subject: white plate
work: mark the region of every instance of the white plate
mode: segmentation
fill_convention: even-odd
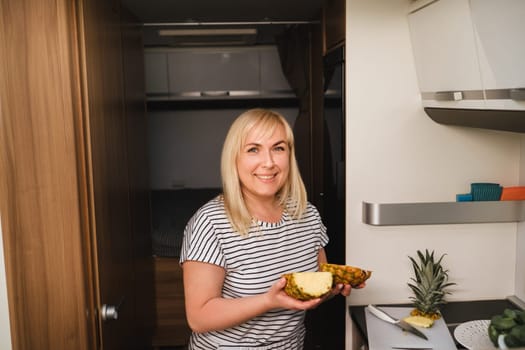
[[[473,350],[483,349],[484,350],[499,349],[494,346],[490,339],[488,335],[488,328],[490,324],[490,320],[475,320],[463,323],[457,326],[454,331],[454,336],[457,341],[462,345],[468,349]]]

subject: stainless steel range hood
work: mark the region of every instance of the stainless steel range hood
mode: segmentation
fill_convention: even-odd
[[[465,109],[447,108],[425,107],[424,110],[431,119],[438,123],[443,124],[477,128],[524,133],[525,133],[525,111],[521,110],[509,110]]]

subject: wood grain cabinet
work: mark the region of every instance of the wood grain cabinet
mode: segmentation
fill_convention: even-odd
[[[346,33],[346,27],[345,0],[324,0],[322,10],[322,20],[323,42],[323,53],[325,54],[337,47],[344,45]]]
[[[184,304],[184,293],[182,279],[182,270],[179,263],[178,258],[166,257],[154,257],[155,283],[156,309],[156,329],[153,341],[154,348],[166,346],[182,346],[187,345],[191,332],[186,320],[186,316]]]

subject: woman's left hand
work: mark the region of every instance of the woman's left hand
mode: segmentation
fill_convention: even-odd
[[[323,299],[325,301],[334,297],[340,294],[346,297],[350,295],[352,289],[351,285],[347,284],[337,284],[332,288],[331,292],[326,295]]]
[[[347,284],[337,284],[335,288],[332,291],[333,294],[335,289],[335,295],[340,294],[346,297],[350,295],[352,289],[351,285]]]
[[[339,294],[343,295],[344,297],[348,297],[351,293],[352,289],[353,289],[351,285],[347,284],[338,284],[333,287],[331,291],[328,295],[323,298],[323,301],[330,299]],[[353,288],[360,289],[366,287],[366,283],[363,283],[360,285]]]

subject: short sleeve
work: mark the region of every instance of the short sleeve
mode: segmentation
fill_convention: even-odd
[[[225,267],[225,258],[217,235],[215,226],[206,214],[199,210],[189,221],[185,228],[183,241],[179,263],[183,264],[186,261],[194,261],[203,262]]]
[[[329,242],[329,238],[327,233],[327,229],[323,222],[322,221],[321,217],[317,209],[313,204],[309,203],[308,202],[307,210],[312,212],[313,216],[315,217],[318,228],[319,234],[319,240],[320,248],[326,246]]]

